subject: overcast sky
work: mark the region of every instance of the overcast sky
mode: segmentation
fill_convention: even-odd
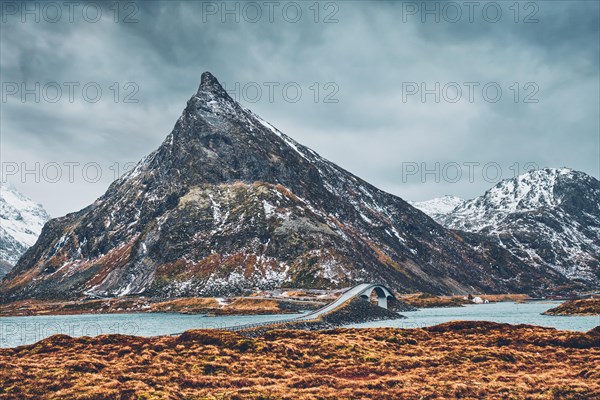
[[[203,71],[211,71],[240,102],[293,138],[382,189],[408,200],[423,200],[451,193],[468,199],[480,195],[499,180],[532,167],[570,167],[598,177],[600,172],[599,81],[599,2],[573,1],[503,2],[428,2],[426,11],[421,2],[379,1],[297,2],[215,2],[183,1],[121,2],[117,8],[111,3],[81,3],[70,9],[65,3],[3,2],[0,47],[2,178],[41,204],[55,217],[83,208],[104,192],[114,177],[160,145],[197,88]],[[96,178],[98,165],[103,174]]]

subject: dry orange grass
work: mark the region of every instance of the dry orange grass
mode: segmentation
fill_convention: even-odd
[[[117,298],[113,299],[97,300],[48,301],[29,299],[0,305],[0,316],[16,316],[39,315],[68,315],[88,313],[125,313],[132,312],[147,311],[148,304],[148,300],[141,298]]]
[[[266,314],[279,313],[283,311],[280,306],[280,302],[275,300],[240,298],[236,298],[222,311],[225,313],[237,314],[252,313],[262,313]]]
[[[315,301],[293,302],[293,300],[249,298],[228,298],[226,304],[222,304],[214,298],[182,298],[157,302],[153,299],[137,298],[113,298],[100,300],[47,301],[35,300],[24,300],[0,305],[0,316],[53,315],[66,315],[92,313],[125,313],[148,312],[166,312],[194,314],[237,315],[276,314],[292,313],[307,309],[315,309],[325,304]]]
[[[586,315],[590,316],[599,315],[600,317],[600,297],[584,299],[567,301],[559,305],[559,306],[546,311],[544,314],[549,315]]]
[[[64,336],[56,336],[22,348],[0,350],[0,398],[29,399],[345,399],[440,399],[457,398],[480,399],[591,399],[600,397],[600,328],[585,334],[523,325],[515,326],[485,322],[453,322],[430,328],[410,330],[392,329],[340,329],[318,332],[296,331],[271,331],[256,339],[249,339],[230,332],[200,330],[187,332],[179,337],[142,338],[116,335],[74,339]]]
[[[526,294],[477,294],[473,296],[478,296],[491,302],[503,302],[507,301],[520,302],[527,301],[531,297]]]
[[[278,314],[294,312],[295,311],[284,306],[285,301],[277,300],[254,298],[234,298],[228,299],[228,303],[222,305],[214,298],[187,298],[166,301],[152,305],[152,311],[157,312],[205,313],[220,315],[245,315],[268,314]],[[313,303],[306,303],[307,308],[313,308],[319,304]]]
[[[401,295],[400,298],[401,300],[415,307],[420,308],[443,307],[453,307],[460,306],[466,304],[470,304],[471,302],[467,300],[463,299],[463,296],[436,296],[425,293],[415,293],[417,294]]]
[[[194,313],[201,313],[220,308],[219,302],[214,298],[182,298],[156,303],[151,305],[151,310],[154,312],[171,312]]]
[[[470,300],[463,298],[466,297],[461,295],[453,296],[436,296],[425,293],[415,293],[411,294],[402,294],[397,296],[402,300],[418,308],[445,307],[455,307],[467,304],[474,304]],[[508,301],[523,302],[530,298],[527,294],[473,294],[472,297],[480,297],[491,302],[499,302]]]

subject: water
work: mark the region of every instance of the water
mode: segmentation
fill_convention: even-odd
[[[348,327],[357,327],[361,328],[374,327],[385,327],[416,328],[430,326],[455,320],[484,320],[502,323],[519,324],[529,324],[555,328],[563,330],[580,331],[587,331],[600,325],[600,316],[554,316],[540,315],[545,311],[560,305],[561,301],[541,301],[537,302],[520,303],[507,302],[472,305],[461,307],[437,308],[422,309],[418,311],[401,313],[408,319],[379,321],[348,325]]]
[[[54,334],[60,333],[78,337],[117,333],[130,335],[151,336],[179,333],[189,329],[206,329],[222,328],[245,324],[280,320],[302,315],[298,314],[248,316],[226,316],[212,317],[201,315],[188,315],[169,313],[141,313],[139,314],[99,314],[47,316],[0,317],[0,347],[12,347],[33,343]],[[407,319],[381,321],[352,325],[348,327],[388,327],[413,328],[429,326],[454,320],[484,320],[517,324],[522,323],[552,327],[565,330],[586,331],[600,324],[600,316],[583,317],[579,316],[545,316],[540,314],[550,308],[557,306],[561,302],[532,302],[523,304],[504,302],[461,307],[424,309],[414,312],[406,312]]]
[[[118,334],[148,336],[154,336],[180,333],[190,329],[216,329],[261,322],[274,321],[297,317],[305,314],[260,315],[244,316],[217,316],[193,315],[170,313],[140,313],[136,314],[96,314],[44,316],[0,317],[0,347],[13,347],[33,343],[55,334],[64,334],[75,337],[86,336],[95,336],[103,334]]]

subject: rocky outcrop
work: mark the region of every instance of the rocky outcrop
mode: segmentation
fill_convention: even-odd
[[[403,300],[398,300],[394,298],[390,299],[389,297],[388,300],[388,310],[396,313],[407,312],[416,311],[419,309],[418,308],[408,303]]]

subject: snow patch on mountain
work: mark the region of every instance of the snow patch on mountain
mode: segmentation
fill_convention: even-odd
[[[442,197],[424,201],[416,202],[409,202],[412,206],[420,210],[431,217],[435,220],[439,222],[440,218],[452,212],[456,208],[464,203],[466,201],[464,199],[454,196],[446,195]]]
[[[0,259],[14,265],[25,251],[35,243],[44,225],[50,218],[47,213],[41,205],[36,203],[19,192],[13,186],[9,185],[0,184]]]
[[[465,202],[455,209],[445,217],[439,220],[447,227],[474,232],[479,232],[490,227],[493,230],[509,216],[513,214],[538,210],[544,208],[554,208],[559,206],[562,200],[559,194],[554,192],[559,177],[574,179],[576,171],[566,168],[552,169],[534,170],[514,178],[501,181],[482,196]]]
[[[437,198],[422,205],[413,204],[448,228],[488,235],[514,255],[532,267],[550,267],[569,279],[584,281],[600,287],[600,181],[586,174],[566,168],[549,168],[528,172],[515,178],[501,181],[480,197],[462,202],[449,212]]]

